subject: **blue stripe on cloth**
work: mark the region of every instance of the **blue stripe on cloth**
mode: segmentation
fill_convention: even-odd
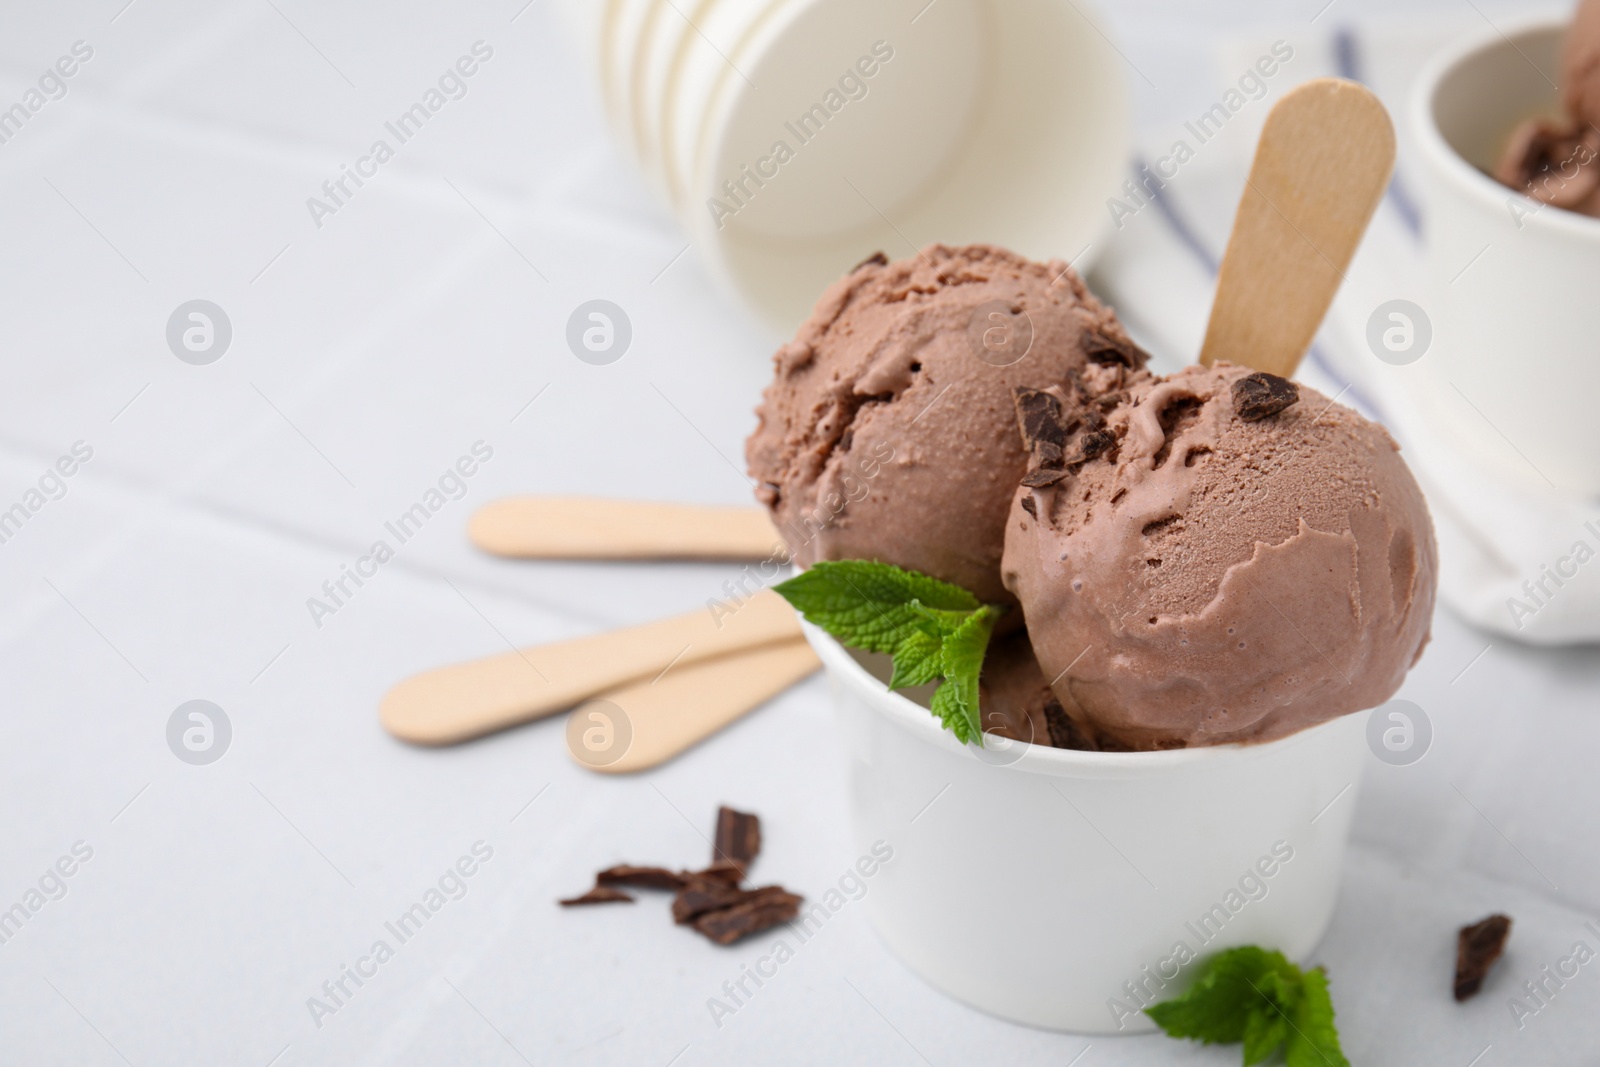
[[[1335,30],[1333,41],[1337,70],[1341,77],[1367,84],[1363,76],[1359,42],[1354,30],[1347,26]],[[1420,214],[1416,203],[1397,170],[1386,191],[1386,197],[1406,228],[1414,238],[1421,238]]]
[[[1220,270],[1220,261],[1183,217],[1161,187],[1146,189],[1161,216],[1178,240],[1193,254],[1210,276],[1215,277]],[[1341,395],[1345,397],[1368,417],[1383,421],[1381,409],[1355,385],[1353,381],[1349,381]],[[1327,377],[1336,381],[1345,377],[1322,349],[1314,341],[1308,352],[1309,360]],[[1142,173],[1146,167],[1143,159],[1135,159],[1135,175]]]
[[[1164,191],[1164,186],[1158,185],[1154,188],[1145,187],[1152,201],[1175,235],[1195,256],[1202,264],[1210,275],[1215,276],[1219,269],[1219,262],[1199,236],[1176,211]],[[1134,163],[1135,178],[1149,168],[1142,158],[1135,158]]]

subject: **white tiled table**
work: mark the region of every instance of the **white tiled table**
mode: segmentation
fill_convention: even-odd
[[[769,940],[723,950],[671,925],[663,901],[569,913],[552,904],[614,860],[695,864],[718,802],[760,812],[768,838],[757,876],[817,895],[851,863],[830,714],[821,682],[810,681],[677,762],[633,779],[601,779],[570,765],[556,719],[451,751],[409,749],[379,730],[375,703],[392,682],[423,667],[685,610],[718,594],[732,567],[510,564],[474,554],[462,532],[472,508],[501,493],[579,491],[711,502],[747,501],[740,450],[775,340],[710,286],[692,250],[609,145],[593,101],[538,1],[315,5],[299,0],[8,5],[0,17],[0,107],[81,39],[95,56],[0,152],[0,509],[9,507],[79,440],[94,456],[0,548],[0,907],[10,907],[79,841],[93,854],[0,950],[0,1064],[873,1063],[1236,1063],[1237,1049],[1201,1050],[1157,1037],[1091,1040],[1023,1029],[971,1012],[923,986],[886,953],[851,906],[720,1029],[705,1005]],[[1435,716],[1435,750],[1413,768],[1371,767],[1336,923],[1318,956],[1332,971],[1347,1051],[1358,1064],[1491,1063],[1583,1064],[1599,1036],[1600,964],[1586,968],[1519,1034],[1504,1003],[1518,983],[1567,952],[1600,909],[1598,658],[1592,651],[1538,652],[1490,641],[1441,614],[1433,647],[1404,690]],[[454,100],[319,229],[304,205],[478,39],[495,52]],[[320,628],[305,606],[479,440],[494,458]],[[494,850],[465,888],[319,1027],[306,1005],[478,841]],[[1129,52],[1167,79],[1138,91],[1141,115],[1169,113],[1206,74],[1187,46],[1201,26],[1151,21],[1166,8],[1144,3],[1118,12]],[[1512,952],[1484,997],[1460,1009],[1446,995],[1455,926],[1498,908],[1517,917]],[[636,331],[628,356],[605,368],[579,363],[561,340],[570,310],[595,296],[621,303]],[[199,768],[174,759],[164,735],[173,708],[199,697],[225,708],[235,733],[225,759]],[[198,297],[224,307],[235,334],[226,357],[207,367],[179,362],[163,337],[172,309]]]

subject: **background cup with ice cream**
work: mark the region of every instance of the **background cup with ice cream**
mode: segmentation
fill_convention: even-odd
[[[1432,351],[1416,368],[1411,398],[1461,450],[1518,482],[1590,496],[1600,493],[1600,450],[1593,445],[1593,398],[1600,393],[1600,305],[1593,293],[1600,266],[1600,220],[1539,203],[1489,176],[1514,127],[1532,115],[1558,116],[1564,22],[1547,19],[1485,32],[1436,58],[1418,78],[1411,106],[1416,146],[1431,194],[1424,203],[1430,314],[1435,335]]]
[[[1037,258],[1091,259],[1108,224],[1103,206],[1125,169],[1129,122],[1125,69],[1088,6],[1066,0],[895,0],[865,5],[852,0],[710,0],[675,4],[662,0],[568,0],[562,13],[597,79],[617,136],[670,205],[715,275],[772,325],[786,333],[804,318],[813,296],[854,263],[880,249],[902,255],[930,241],[992,241]]]

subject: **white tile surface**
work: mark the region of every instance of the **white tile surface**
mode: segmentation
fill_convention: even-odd
[[[1150,1038],[1090,1039],[1017,1028],[949,1002],[888,957],[858,909],[847,909],[738,1015],[715,1027],[704,1004],[777,934],[723,950],[673,926],[655,897],[630,908],[562,912],[552,902],[617,860],[696,863],[717,803],[760,812],[769,842],[758,875],[816,894],[852,861],[825,686],[811,680],[678,761],[637,779],[600,779],[570,764],[555,719],[453,750],[414,750],[382,733],[374,709],[386,687],[417,669],[541,641],[690,609],[716,594],[736,567],[504,563],[471,551],[462,528],[473,507],[504,493],[587,491],[710,503],[747,500],[741,451],[775,340],[712,288],[697,256],[605,137],[597,107],[540,3],[424,4],[111,0],[85,5],[13,4],[0,33],[0,102],[9,102],[78,38],[97,49],[69,89],[0,151],[0,505],[9,505],[76,439],[93,445],[94,460],[0,552],[0,906],[11,902],[80,839],[95,853],[0,955],[0,1063],[492,1064],[1233,1063],[1239,1053]],[[1504,1004],[1522,980],[1565,953],[1600,907],[1595,761],[1600,662],[1593,650],[1528,651],[1487,639],[1441,614],[1432,648],[1403,691],[1435,717],[1435,749],[1413,768],[1370,768],[1336,922],[1317,958],[1332,970],[1346,1050],[1358,1064],[1504,1063],[1584,1064],[1595,1041],[1600,972],[1588,968],[1520,1032]],[[1161,76],[1138,89],[1141,118],[1157,133],[1213,82],[1202,40],[1252,16],[1238,3],[1206,11],[1140,2],[1114,16],[1132,61]],[[304,203],[477,38],[497,52],[455,101],[320,230]],[[496,455],[398,557],[320,628],[304,603],[479,438]],[[319,1029],[305,1003],[478,840],[495,852],[455,899]],[[1462,1007],[1447,998],[1454,928],[1494,909],[1516,916],[1512,949],[1482,997]],[[609,368],[578,363],[562,341],[570,309],[597,295],[624,305],[636,330],[632,351]],[[236,336],[221,362],[196,368],[171,357],[163,333],[174,306],[198,296],[225,307]],[[163,739],[171,709],[196,697],[224,706],[236,733],[226,758],[207,768],[179,763]],[[1390,6],[1343,0],[1327,18],[1373,19]],[[1219,243],[1226,218],[1203,222]]]

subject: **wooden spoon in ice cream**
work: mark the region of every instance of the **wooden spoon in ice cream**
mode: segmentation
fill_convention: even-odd
[[[1395,156],[1394,129],[1384,106],[1364,85],[1342,79],[1322,78],[1297,86],[1278,101],[1266,119],[1219,273],[1217,290],[1199,362],[1207,366],[1220,359],[1284,377],[1291,377],[1320,326],[1392,174]]]

